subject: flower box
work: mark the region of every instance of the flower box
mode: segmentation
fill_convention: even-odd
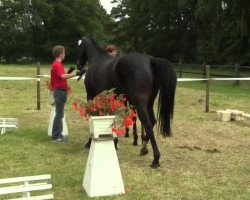
[[[112,91],[104,91],[95,97],[94,99],[87,102],[82,101],[79,99],[75,99],[75,102],[72,103],[72,105],[77,112],[79,112],[80,116],[84,117],[86,120],[90,120],[89,127],[90,125],[90,133],[93,138],[99,138],[100,135],[107,137],[108,133],[109,134],[115,133],[113,137],[117,137],[117,135],[121,135],[125,134],[125,128],[128,128],[135,123],[133,119],[136,115],[134,111],[132,106],[125,106],[127,99],[122,95],[117,95]],[[100,124],[94,120],[101,121]],[[103,123],[102,119],[106,120]]]
[[[114,125],[115,116],[90,116],[89,123],[90,134],[94,139],[98,139],[110,137],[113,137],[112,128],[113,123]]]

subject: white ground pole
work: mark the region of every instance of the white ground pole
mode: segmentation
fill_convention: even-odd
[[[52,129],[55,116],[55,107],[54,102],[53,91],[50,91],[50,95],[51,109],[49,122],[48,131],[48,135],[51,136],[52,136]],[[68,126],[67,126],[65,114],[64,115],[64,116],[62,120],[63,122],[63,128],[62,135],[67,136],[68,136]]]
[[[112,138],[109,140],[100,140],[92,139],[91,145],[84,175],[83,186],[88,196],[92,197],[105,196],[116,195],[125,193],[124,185],[120,168],[116,151],[114,146],[114,142]]]

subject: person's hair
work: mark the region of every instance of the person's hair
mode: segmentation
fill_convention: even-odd
[[[62,46],[58,45],[54,47],[53,46],[52,53],[53,57],[56,58],[65,51],[65,48]]]
[[[112,52],[113,50],[117,50],[116,46],[114,45],[107,45],[105,49],[106,49],[107,52]]]

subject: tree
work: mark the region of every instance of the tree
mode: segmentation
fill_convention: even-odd
[[[37,59],[49,60],[51,54],[50,52],[53,46],[59,44],[64,45],[67,50],[67,60],[75,60],[75,52],[78,38],[78,34],[83,35],[87,33],[91,35],[104,44],[107,40],[105,35],[106,31],[106,25],[110,19],[98,0],[74,0],[76,1],[66,0],[57,1],[53,0],[4,0],[0,2],[0,43],[1,45],[0,56],[8,60],[11,58],[15,59],[24,56],[34,57]]]

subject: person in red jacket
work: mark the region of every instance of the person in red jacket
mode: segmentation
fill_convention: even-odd
[[[79,74],[71,74],[71,72],[76,68],[72,67],[71,66],[69,70],[66,74],[62,62],[65,58],[65,48],[62,46],[57,45],[59,46],[55,46],[52,50],[52,54],[54,58],[54,60],[52,64],[51,65],[51,76],[50,81],[51,87],[53,91],[55,106],[55,116],[52,129],[52,135],[51,139],[52,141],[63,142],[67,141],[67,138],[62,136],[63,124],[62,120],[64,116],[64,107],[67,100],[67,92],[69,88],[67,82],[66,78],[67,79],[77,76]]]

